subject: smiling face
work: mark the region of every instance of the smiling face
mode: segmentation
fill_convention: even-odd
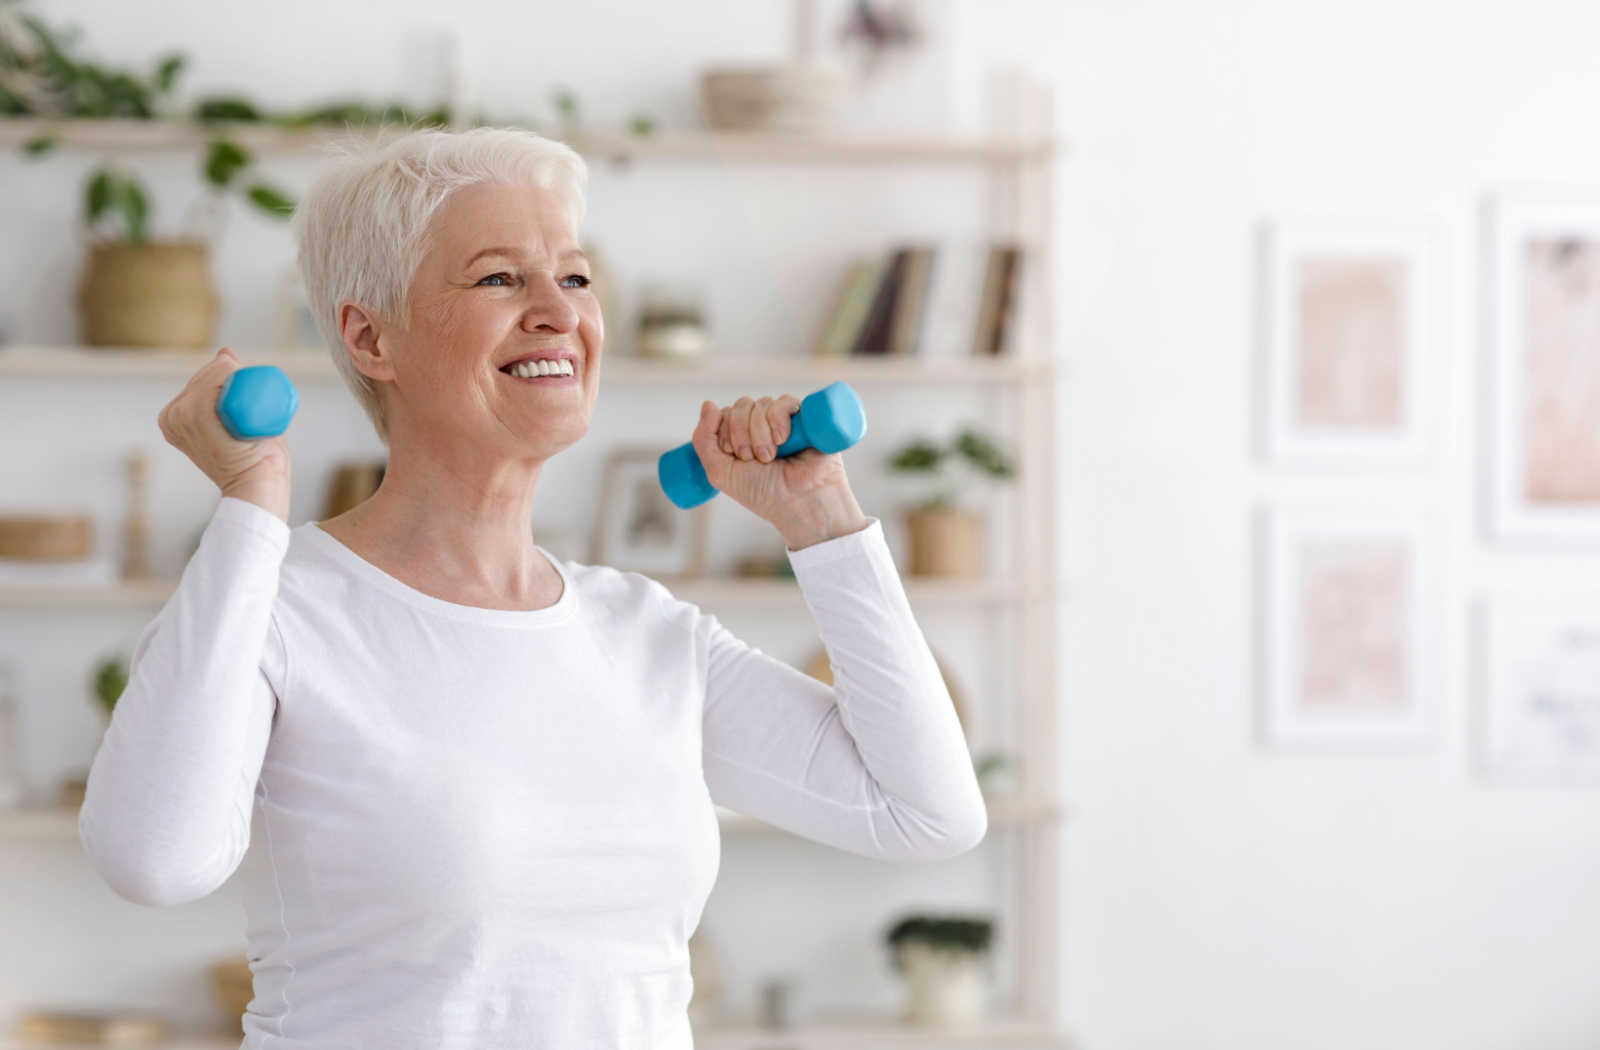
[[[596,396],[604,331],[599,301],[591,287],[591,271],[558,195],[534,185],[474,184],[453,192],[431,218],[432,243],[412,279],[409,326],[403,331],[385,327],[377,342],[389,352],[390,370],[362,368],[370,375],[395,381],[377,384],[392,441],[416,438],[434,447],[498,445],[512,457],[546,459],[585,434]],[[576,355],[574,380],[528,382],[501,372],[499,367],[530,352],[566,350]]]

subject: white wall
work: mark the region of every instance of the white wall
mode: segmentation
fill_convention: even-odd
[[[1483,787],[1472,772],[1469,598],[1479,591],[1593,587],[1600,577],[1596,558],[1501,554],[1482,539],[1477,512],[1478,209],[1482,190],[1503,183],[1598,184],[1600,143],[1588,130],[1600,85],[1594,8],[1570,2],[1163,2],[1117,0],[1073,4],[1057,54],[1062,130],[1073,144],[1059,192],[1064,248],[1058,310],[1074,377],[1064,466],[1072,601],[1067,636],[1066,781],[1079,815],[1068,831],[1067,1014],[1090,1048],[1573,1048],[1600,1045],[1600,1003],[1591,986],[1600,957],[1599,800],[1591,793]],[[1421,476],[1316,475],[1262,467],[1251,452],[1256,360],[1254,223],[1277,211],[1435,218],[1449,236],[1440,396],[1449,414],[1436,467]],[[1437,508],[1444,520],[1430,551],[1443,561],[1444,729],[1433,751],[1406,757],[1304,756],[1266,752],[1253,743],[1253,508],[1319,498]]]

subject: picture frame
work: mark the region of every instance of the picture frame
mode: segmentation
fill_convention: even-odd
[[[1518,188],[1494,191],[1484,197],[1485,318],[1483,406],[1488,455],[1483,457],[1486,534],[1493,542],[1539,546],[1600,543],[1600,430],[1594,425],[1600,408],[1600,341],[1593,326],[1600,324],[1600,194],[1593,191]]]
[[[1415,469],[1433,460],[1444,383],[1438,360],[1436,330],[1439,316],[1441,234],[1436,223],[1421,220],[1280,217],[1263,220],[1259,228],[1260,294],[1259,450],[1267,463],[1290,466]]]
[[[1427,535],[1435,525],[1428,512],[1359,512],[1337,507],[1258,510],[1260,738],[1269,747],[1372,750],[1417,749],[1430,743],[1436,732],[1438,681],[1434,624],[1437,611]]]
[[[645,445],[619,445],[609,451],[604,465],[598,526],[595,531],[589,561],[627,571],[638,571],[664,582],[701,579],[705,576],[706,548],[710,502],[685,511],[672,503],[661,487],[657,470],[662,449]]]
[[[1482,780],[1507,786],[1600,787],[1600,595],[1558,596],[1548,594],[1516,596],[1481,594],[1475,605],[1475,629],[1478,637],[1476,765]]]

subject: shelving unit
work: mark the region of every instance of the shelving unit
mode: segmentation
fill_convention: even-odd
[[[1015,548],[1026,578],[965,580],[903,579],[914,608],[969,610],[984,618],[1016,616],[1018,679],[1014,750],[1021,761],[1016,791],[988,798],[991,833],[979,847],[1013,850],[1012,925],[998,939],[1015,953],[1016,996],[995,1008],[995,1018],[975,1032],[927,1032],[884,1017],[842,1017],[785,1031],[738,1027],[695,1030],[696,1045],[704,1050],[860,1050],[897,1047],[1011,1047],[1028,1050],[1072,1047],[1059,1015],[1060,831],[1067,814],[1058,770],[1057,614],[1060,601],[1052,470],[1028,458],[1055,446],[1055,383],[1060,369],[1053,355],[1053,164],[1061,150],[1053,138],[1049,87],[1024,83],[1023,105],[997,136],[962,140],[880,140],[683,132],[637,137],[584,134],[566,140],[591,159],[618,164],[746,159],[771,163],[926,163],[981,166],[991,174],[992,236],[1014,238],[1027,247],[1022,308],[1012,356],[993,360],[717,357],[716,379],[800,384],[838,379],[864,384],[979,386],[1012,399],[1026,466],[1018,472]],[[0,382],[40,378],[188,377],[207,352],[0,346]],[[0,144],[15,147],[54,128],[64,146],[112,150],[192,149],[209,140],[213,130],[171,122],[121,120],[53,122],[0,119]],[[173,591],[175,579],[107,586],[0,588],[0,609],[34,610],[159,607]],[[739,605],[804,608],[792,581],[718,579],[675,582],[674,594],[711,610]],[[704,364],[615,358],[604,364],[606,385],[702,384],[708,376]],[[47,807],[0,814],[0,839],[75,839],[76,812]],[[314,148],[333,134],[326,131],[288,131],[251,125],[217,126],[261,153]],[[324,350],[261,352],[248,348],[251,360],[275,363],[298,382],[338,382]],[[717,807],[724,832],[746,834],[777,832],[763,822]],[[187,1037],[170,1045],[198,1050],[238,1046],[238,1035]]]

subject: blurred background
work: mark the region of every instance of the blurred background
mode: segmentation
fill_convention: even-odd
[[[1548,0],[1110,2],[771,0],[748,4],[210,3],[6,2],[0,14],[0,806],[0,1042],[234,1047],[249,988],[239,902],[230,892],[160,911],[119,899],[83,861],[73,809],[140,630],[164,603],[217,503],[215,488],[160,437],[156,414],[218,346],[284,369],[298,386],[292,524],[333,516],[381,480],[383,447],[333,372],[299,291],[286,221],[332,131],[381,124],[516,125],[573,143],[591,163],[584,247],[599,264],[607,333],[602,394],[588,435],[545,470],[533,534],[557,555],[650,573],[764,650],[828,680],[827,661],[772,530],[724,502],[692,515],[662,506],[653,457],[689,439],[701,400],[808,393],[842,377],[862,395],[873,429],[845,458],[863,511],[882,520],[913,607],[951,688],[990,807],[989,837],[972,853],[933,864],[891,865],[848,856],[724,812],[720,877],[694,941],[696,1045],[765,1048],[911,1045],[1034,1048],[1575,1048],[1600,1046],[1600,1010],[1587,979],[1600,959],[1600,847],[1583,844],[1600,817],[1600,154],[1585,127],[1597,89],[1591,12]]]

